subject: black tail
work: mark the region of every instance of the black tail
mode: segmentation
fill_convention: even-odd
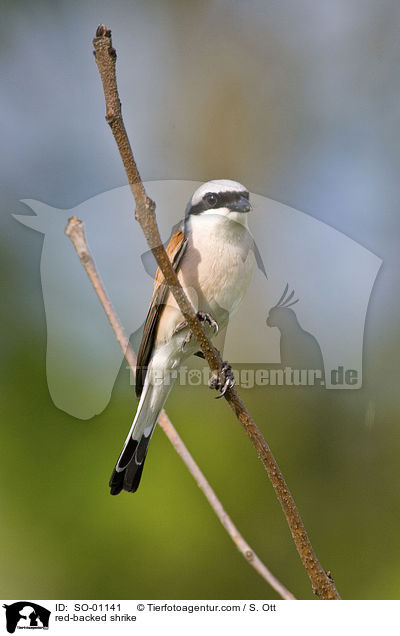
[[[130,492],[134,492],[138,489],[149,444],[152,435],[146,436],[143,434],[139,442],[131,438],[128,443],[111,476],[109,483],[111,495],[117,495],[123,490]]]

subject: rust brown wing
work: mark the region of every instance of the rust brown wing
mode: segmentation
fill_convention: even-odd
[[[136,382],[135,391],[137,396],[140,397],[144,384],[148,366],[152,352],[156,335],[158,324],[163,310],[165,306],[165,302],[168,291],[168,287],[164,282],[164,278],[159,267],[156,273],[153,294],[144,327],[142,338],[137,357],[136,376]],[[173,233],[166,249],[167,254],[172,264],[173,268],[177,271],[187,244],[187,239],[180,228]]]

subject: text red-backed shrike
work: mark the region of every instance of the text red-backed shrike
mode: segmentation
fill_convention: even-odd
[[[242,184],[228,180],[216,180],[205,183],[196,190],[187,206],[184,220],[179,229],[172,235],[166,250],[180,282],[210,337],[213,337],[227,325],[230,316],[236,311],[244,296],[253,274],[255,259],[254,242],[247,225],[248,213],[251,209],[248,190]],[[135,417],[122,451],[109,482],[111,494],[116,495],[122,490],[135,492],[139,484],[149,443],[158,418],[173,384],[172,371],[178,369],[182,361],[199,350],[199,346],[191,334],[173,296],[163,281],[163,275],[158,268],[155,278],[154,291],[146,320],[137,359],[136,380],[136,393],[140,399]],[[232,381],[228,368],[223,393]]]

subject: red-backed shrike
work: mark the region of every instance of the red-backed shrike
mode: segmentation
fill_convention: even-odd
[[[248,190],[242,184],[229,180],[216,180],[205,183],[196,190],[188,204],[184,221],[179,229],[172,235],[166,250],[180,282],[205,328],[209,337],[213,337],[226,326],[231,315],[236,311],[244,296],[252,277],[255,260],[255,245],[247,226],[248,213],[251,209]],[[155,278],[154,291],[145,324],[137,361],[136,394],[140,399],[135,417],[124,446],[110,480],[111,494],[116,495],[123,489],[135,493],[139,484],[148,447],[157,419],[173,385],[171,372],[179,368],[183,360],[199,351],[199,346],[191,334],[173,296],[163,281],[163,275],[158,268]],[[222,393],[232,381],[228,371]]]

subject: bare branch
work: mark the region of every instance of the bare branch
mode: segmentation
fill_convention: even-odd
[[[238,549],[247,561],[284,600],[291,600],[295,598],[268,569],[255,553],[242,536],[230,518],[204,475],[196,463],[169,419],[166,413],[163,409],[158,419],[158,423],[181,458],[203,492],[215,513]],[[83,222],[76,217],[71,217],[68,222],[65,232],[72,242],[83,266],[91,282],[114,332],[120,345],[133,377],[135,377],[136,357],[127,337],[123,327],[114,309],[101,280],[86,240]]]
[[[221,503],[204,475],[189,452],[164,411],[161,412],[158,422],[161,426],[176,450],[181,457],[204,494],[224,527],[239,550],[252,567],[278,592],[283,599],[290,600],[294,600],[295,598],[268,569],[255,553],[239,532]]]
[[[200,347],[213,373],[220,374],[222,361],[218,352],[206,336],[199,321],[178,280],[162,244],[155,217],[155,204],[147,196],[137,168],[123,122],[115,72],[116,54],[111,41],[111,32],[104,25],[100,25],[93,40],[94,52],[103,85],[106,105],[106,119],[110,126],[118,146],[136,204],[135,216],[141,226],[149,245],[177,303]],[[294,501],[278,465],[269,447],[233,386],[225,394],[225,398],[243,426],[256,449],[274,488],[286,518],[299,555],[312,583],[313,591],[322,599],[340,599],[333,581],[324,570],[317,559]]]

